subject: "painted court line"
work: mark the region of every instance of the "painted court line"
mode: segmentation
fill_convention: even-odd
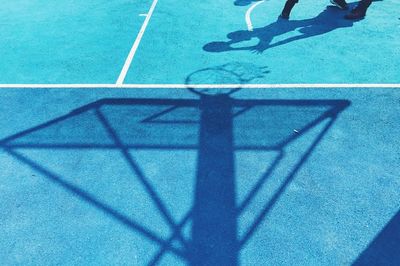
[[[256,7],[260,4],[265,2],[264,0],[262,1],[260,1],[253,4],[247,11],[245,15],[245,20],[247,25],[248,31],[253,31],[254,28],[253,27],[251,19],[251,14],[252,12],[255,8]]]
[[[189,84],[191,85],[185,84],[0,84],[0,89],[30,89],[34,88],[43,89],[95,89],[97,88],[102,89],[106,88],[121,89],[146,89],[157,88],[161,89],[165,88],[178,89],[185,89],[189,88],[202,89],[236,88],[257,88],[261,89],[286,88],[341,88],[345,89],[348,88],[395,88],[400,89],[400,83],[386,84],[373,84],[369,83],[363,84],[347,84],[341,83],[337,84],[333,83],[310,84],[304,83],[299,83],[297,84]]]
[[[128,71],[131,65],[133,59],[135,55],[140,43],[148,24],[152,15],[157,4],[158,0],[154,0],[148,12],[140,30],[126,59],[123,67],[117,80],[116,84],[119,85],[123,84]]]

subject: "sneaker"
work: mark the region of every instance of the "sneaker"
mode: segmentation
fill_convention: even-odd
[[[348,8],[348,6],[346,2],[344,1],[346,0],[330,0],[331,3],[339,8],[343,10],[347,10]]]

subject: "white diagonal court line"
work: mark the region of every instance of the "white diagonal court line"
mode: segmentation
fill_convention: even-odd
[[[153,2],[148,12],[140,30],[127,57],[125,61],[124,65],[117,80],[116,84],[119,85],[123,84],[128,71],[131,65],[133,59],[135,55],[143,36],[151,17],[158,2],[158,0],[153,0]]]
[[[300,88],[340,88],[344,89],[351,88],[393,88],[400,89],[400,83],[385,83],[381,84],[379,83],[375,84],[371,83],[350,84],[342,83],[323,83],[319,84],[311,83],[312,84],[304,83],[289,84],[191,84],[190,85],[186,84],[0,84],[0,89],[35,89],[33,88],[44,89],[102,89],[106,88],[119,89],[117,88],[126,89],[146,89],[157,88],[161,89],[166,88],[184,89],[191,88],[199,89],[240,88],[259,89]]]

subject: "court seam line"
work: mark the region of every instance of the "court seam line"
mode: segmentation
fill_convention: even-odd
[[[158,0],[154,0],[149,10],[137,36],[126,59],[123,67],[116,82],[116,84],[120,85],[124,83],[127,74],[132,63],[134,57],[141,41],[143,37],[144,33],[147,28],[148,24],[158,2]]]
[[[350,84],[342,83],[315,83],[271,84],[108,84],[91,84],[87,83],[77,84],[63,84],[0,84],[0,89],[16,89],[21,88],[32,89],[36,88],[49,89],[92,89],[96,88],[129,89],[149,89],[153,88],[166,89],[185,89],[189,88],[200,89],[221,89],[226,88],[230,89],[237,88],[271,89],[278,88],[330,88],[396,88],[400,89],[400,83],[375,83],[377,84],[369,83]]]

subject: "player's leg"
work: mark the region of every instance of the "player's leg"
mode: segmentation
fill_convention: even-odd
[[[290,13],[295,4],[298,3],[298,0],[287,0],[283,9],[280,16],[281,18],[288,19],[290,15]]]
[[[353,20],[357,19],[361,19],[365,17],[367,10],[371,4],[372,2],[372,0],[361,0],[358,4],[356,8],[353,9],[350,13],[345,16],[346,19],[353,19]]]

